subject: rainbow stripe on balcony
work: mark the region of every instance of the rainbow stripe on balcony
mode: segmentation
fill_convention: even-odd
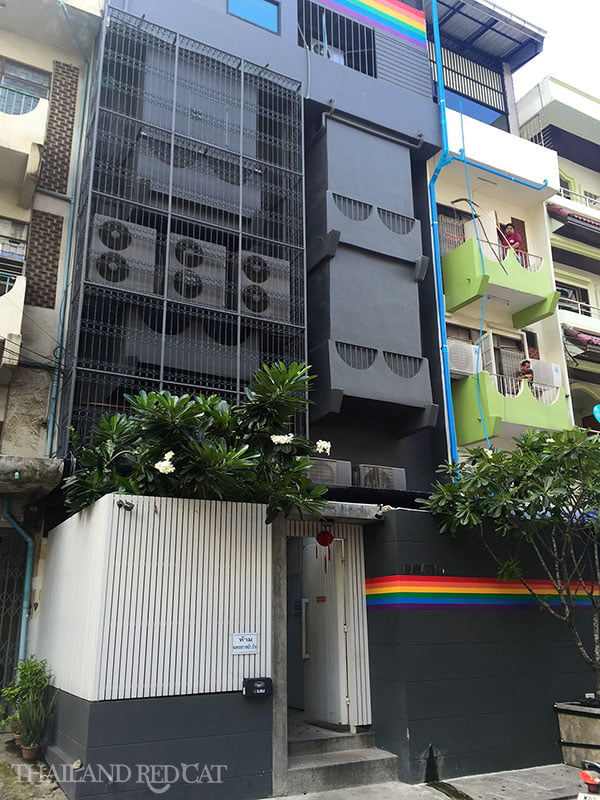
[[[539,603],[520,582],[515,580],[506,582],[491,578],[433,576],[394,575],[366,579],[366,602],[369,610],[409,610],[463,610],[536,607]],[[551,582],[544,580],[530,580],[529,584],[552,605],[560,605],[560,599]],[[590,606],[590,600],[581,584],[571,583],[571,589],[577,606]]]
[[[397,0],[318,0],[319,5],[327,7],[340,14],[354,19],[361,23],[402,39],[421,48],[426,49],[426,29],[424,12],[413,8]]]

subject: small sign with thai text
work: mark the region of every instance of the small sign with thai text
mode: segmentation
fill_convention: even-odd
[[[255,633],[232,633],[232,654],[254,654],[258,653],[258,634],[254,632]]]

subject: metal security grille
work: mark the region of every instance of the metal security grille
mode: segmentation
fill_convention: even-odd
[[[12,680],[17,660],[22,603],[23,597],[23,586],[26,558],[26,549],[24,541],[18,536],[0,528],[0,687],[7,685]]]
[[[263,362],[305,360],[305,318],[302,105],[299,82],[117,10],[110,8],[99,47],[79,206],[70,329],[66,347],[66,369],[63,385],[63,431],[70,421],[84,437],[105,411],[122,409],[124,391],[167,389],[174,393],[215,392],[235,401]]]
[[[446,88],[493,109],[504,113],[507,111],[502,72],[492,70],[443,47],[442,49],[443,75]],[[434,81],[437,79],[434,46],[432,42],[428,42],[430,60]]]
[[[375,36],[372,29],[308,0],[298,0],[298,23],[299,29],[298,44],[329,60],[349,67],[372,77],[376,77]]]

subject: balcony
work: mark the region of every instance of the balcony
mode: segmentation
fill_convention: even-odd
[[[444,291],[447,311],[452,313],[482,298],[486,293],[505,305],[511,318],[513,328],[519,329],[550,316],[554,313],[560,294],[554,290],[550,269],[546,260],[536,255],[522,251],[516,252],[509,248],[489,242],[482,242],[483,264],[477,239],[472,237],[444,256],[442,260]]]
[[[558,194],[564,199],[573,203],[579,206],[583,206],[587,208],[596,211],[600,215],[600,197],[591,194],[582,194],[570,189],[568,189],[561,187]]]
[[[0,91],[0,184],[17,190],[19,194],[19,205],[25,208],[30,207],[41,164],[41,150],[44,141],[48,111],[48,100],[34,97],[23,92],[2,87]]]
[[[449,145],[451,154],[460,156],[463,150],[467,159],[476,165],[469,167],[470,179],[473,186],[481,189],[490,188],[490,178],[495,182],[494,193],[497,200],[506,201],[513,207],[527,208],[533,204],[541,202],[556,194],[560,185],[557,154],[553,151],[475,119],[471,118],[449,109],[447,115]],[[444,169],[444,182],[457,186],[464,186],[465,176],[465,164],[459,158]],[[478,163],[497,172],[495,176],[477,166]],[[514,178],[528,182],[531,186],[515,182]]]
[[[22,338],[21,332],[25,298],[26,278],[21,275],[0,267],[0,385],[5,385],[9,383],[13,368],[18,365]]]
[[[480,372],[478,381],[481,407],[485,421],[485,432],[477,394],[477,381],[474,375],[451,383],[458,445],[467,446],[484,441],[486,430],[489,439],[501,439],[503,447],[511,450],[512,438],[521,434],[529,428],[552,430],[563,430],[571,425],[564,388],[541,384],[536,381],[532,387],[522,381],[518,383],[514,377]]]

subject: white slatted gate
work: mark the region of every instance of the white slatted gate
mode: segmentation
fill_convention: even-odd
[[[265,506],[253,504],[187,500],[172,498],[128,497],[135,507],[130,511],[117,507],[120,497],[111,494],[50,532],[35,651],[49,660],[57,687],[89,700],[102,700],[218,692],[241,691],[243,677],[271,676],[271,528],[265,524]],[[258,653],[232,653],[233,633],[256,634]]]

